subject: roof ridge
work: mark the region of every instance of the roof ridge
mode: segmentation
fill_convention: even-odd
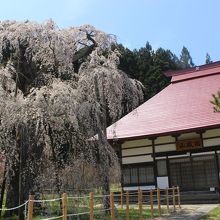
[[[220,67],[220,61],[215,61],[217,62],[213,62],[209,64],[205,64],[189,68],[180,70],[169,70],[163,73],[168,77],[173,77],[171,76],[181,75],[188,74],[193,72],[202,70],[211,69],[216,67]]]

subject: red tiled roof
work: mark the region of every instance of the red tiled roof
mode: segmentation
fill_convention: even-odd
[[[215,94],[220,88],[220,65],[218,61],[218,65],[214,64],[205,66],[194,68],[179,74],[174,74],[172,77],[171,84],[164,89],[159,93],[111,126],[107,128],[107,133],[108,139],[131,139],[145,137],[156,136],[186,131],[190,131],[214,127],[220,127],[220,113],[214,113],[212,104],[210,102],[212,99],[212,94]]]

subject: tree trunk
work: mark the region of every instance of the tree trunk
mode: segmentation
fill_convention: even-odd
[[[5,161],[4,169],[3,180],[1,190],[0,206],[0,218],[1,220],[2,209],[1,211],[3,204],[4,195],[6,183],[6,163]]]
[[[103,199],[103,206],[105,210],[106,215],[107,214],[110,214],[110,196],[109,198],[110,192],[109,181],[108,172],[105,171],[105,173],[103,177],[103,181],[102,192],[104,196]]]
[[[32,139],[31,130],[27,126],[22,124],[17,127],[16,132],[16,147],[18,151],[19,161],[14,160],[14,164],[9,171],[8,182],[7,194],[6,201],[6,207],[9,208],[15,207],[22,204],[27,200],[30,193],[33,194],[37,187],[36,188],[37,183],[35,181],[40,169],[40,160],[43,150],[43,146],[33,142],[31,144],[30,141]],[[6,212],[6,216],[19,215],[19,220],[24,220],[24,210],[25,206],[22,206],[21,208],[11,211]]]
[[[106,108],[107,108],[106,104],[106,100],[104,92],[104,87],[105,85],[104,80],[104,76],[103,74],[102,83],[102,97],[100,94],[97,77],[94,78],[95,82],[95,90],[97,101],[100,103],[101,107],[101,113],[100,117],[101,131],[99,128],[98,135],[98,140],[100,144],[99,148],[100,164],[101,168],[102,180],[102,192],[104,196],[103,199],[103,204],[105,211],[106,214],[110,214],[110,204],[109,197],[106,195],[110,195],[109,178],[109,169],[108,171],[109,163],[108,157],[106,154],[105,149],[101,149],[103,146],[106,142],[107,137],[106,136],[106,119],[107,113]]]
[[[18,163],[14,165],[13,166],[13,171],[11,170],[9,170],[8,183],[6,199],[6,207],[9,208],[15,207],[18,206],[19,200],[19,174]],[[10,217],[18,214],[18,210],[11,210],[13,211],[9,211],[5,212],[5,217]]]

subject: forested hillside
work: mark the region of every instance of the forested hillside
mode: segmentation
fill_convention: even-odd
[[[157,50],[153,50],[149,42],[147,42],[145,46],[138,49],[131,50],[125,47],[121,44],[116,46],[120,52],[121,55],[120,60],[119,68],[128,74],[129,77],[139,80],[145,87],[145,100],[150,98],[160,91],[170,83],[170,79],[166,77],[163,73],[169,70],[176,70],[188,68],[193,67],[194,65],[191,55],[187,48],[184,45],[181,52],[180,57],[179,57],[173,53],[168,49],[158,48]],[[205,62],[208,63],[212,62],[210,57],[207,52]]]

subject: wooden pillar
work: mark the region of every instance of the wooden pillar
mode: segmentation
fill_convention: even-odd
[[[169,213],[169,188],[166,188],[166,200],[167,210]]]
[[[129,220],[129,194],[127,190],[126,195],[126,220]]]
[[[68,209],[67,204],[67,194],[65,193],[63,193],[62,200],[62,208],[63,216],[63,220],[67,220],[67,207]]]
[[[138,198],[139,212],[139,220],[142,220],[143,219],[142,212],[142,192],[139,188],[138,193]]]
[[[120,194],[121,199],[120,200],[121,204],[121,208],[123,208],[123,188],[121,188],[121,196]]]
[[[180,209],[181,207],[180,194],[180,190],[178,185],[177,187],[177,191],[178,205]]]
[[[151,220],[154,219],[153,208],[153,204],[154,206],[153,201],[153,190],[150,190],[150,200],[151,214]]]
[[[90,220],[94,220],[94,193],[92,192],[90,192]]]
[[[177,142],[179,138],[179,137],[181,134],[174,134],[171,136],[175,138],[175,146]],[[169,171],[169,178],[168,176],[169,180],[169,188],[173,187],[172,186],[172,184],[170,180],[171,179],[170,176],[170,164],[168,161]]]
[[[168,183],[168,188],[171,187],[171,183],[170,172],[170,168],[169,159],[167,155],[166,158],[166,163],[167,169]]]
[[[27,220],[32,220],[33,218],[33,205],[34,195],[29,195],[28,207],[28,211]]]
[[[115,215],[114,202],[114,194],[112,191],[110,194],[110,200],[111,214],[111,220],[115,220]]]
[[[193,163],[193,157],[191,152],[189,152],[190,156],[189,157],[190,161],[190,165],[192,173],[193,188],[194,190],[195,188],[196,182],[197,180],[195,178],[195,173]]]
[[[204,145],[203,136],[204,131],[201,131],[197,133],[201,136],[200,137],[202,146],[203,149]]]
[[[116,153],[117,154],[120,166],[121,172],[122,170],[121,175],[121,188],[123,189],[124,182],[123,177],[123,168],[122,164],[123,166],[122,161],[122,146],[123,142],[119,141],[114,141],[112,145],[113,146],[113,150],[114,148]]]
[[[155,148],[155,139],[157,138],[153,138],[149,139],[152,141],[152,150],[153,164],[154,175],[155,187],[157,187],[157,165],[156,161]]]
[[[161,216],[161,203],[160,199],[161,201],[160,194],[160,188],[157,188],[157,198],[158,208],[158,212],[160,218]]]
[[[172,189],[173,203],[173,207],[175,213],[176,210],[176,205],[175,192],[175,187],[173,185]]]
[[[220,162],[219,158],[217,157],[220,157],[220,155],[218,156],[217,151],[215,151],[215,156],[217,169],[218,174],[217,172],[219,186],[220,188],[220,174],[219,176],[220,172],[220,167],[219,160]]]

